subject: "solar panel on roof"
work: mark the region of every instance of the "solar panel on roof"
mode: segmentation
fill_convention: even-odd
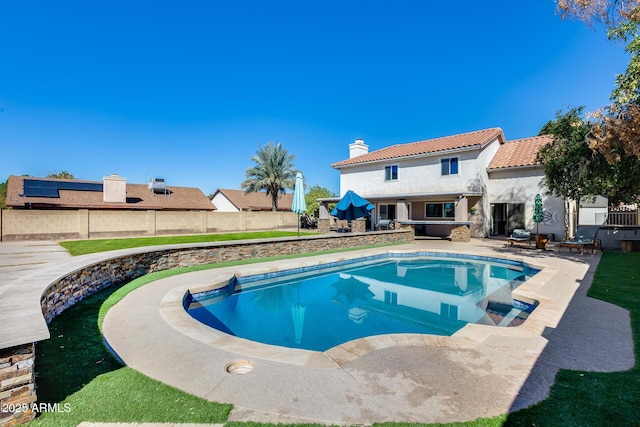
[[[23,196],[30,197],[48,197],[55,198],[59,197],[59,190],[85,191],[102,192],[103,190],[103,183],[72,182],[66,181],[57,181],[33,179],[24,179],[24,191]]]
[[[63,185],[59,185],[57,189],[64,190],[86,191],[103,192],[103,184],[101,183],[72,182],[59,182]]]
[[[25,196],[34,197],[59,197],[58,190],[54,188],[36,187],[32,187],[28,188],[25,188]]]

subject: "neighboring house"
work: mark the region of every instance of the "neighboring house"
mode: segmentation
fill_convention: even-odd
[[[352,190],[376,205],[373,223],[381,219],[415,221],[416,232],[434,235],[445,235],[447,222],[470,222],[471,237],[508,236],[514,228],[527,228],[535,233],[535,225],[532,220],[534,198],[537,193],[544,197],[545,223],[540,225],[540,233],[554,233],[558,239],[564,234],[564,210],[562,200],[545,195],[543,168],[534,161],[540,146],[551,141],[550,135],[507,142],[500,127],[404,144],[398,144],[370,152],[363,140],[357,140],[349,146],[350,158],[330,165],[340,171],[340,194]]]
[[[22,176],[10,176],[8,180],[6,202],[8,207],[15,209],[37,209],[41,210],[56,209],[124,210],[161,210],[184,211],[210,211],[216,209],[200,189],[187,187],[166,186],[163,180],[159,179],[154,180],[147,185],[126,183],[126,179],[117,175],[104,176],[103,182],[46,178],[38,178]]]
[[[242,190],[217,189],[211,198],[211,202],[216,206],[216,212],[229,212],[252,211],[272,211],[272,198],[264,192],[251,192],[247,194]],[[292,193],[278,194],[278,211],[291,211],[293,197]]]
[[[593,200],[589,199],[582,200],[580,204],[579,223],[585,225],[602,225],[608,223],[609,207],[608,198],[603,196],[596,196]],[[612,207],[611,211],[615,214],[610,216],[615,216],[616,209]]]

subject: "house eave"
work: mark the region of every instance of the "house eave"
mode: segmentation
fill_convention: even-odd
[[[363,165],[389,164],[400,161],[440,156],[453,153],[457,153],[480,150],[487,144],[477,144],[472,146],[443,150],[426,153],[395,157],[391,158],[367,161],[339,166],[335,164],[331,165],[332,168],[339,170],[346,168],[362,166]]]
[[[386,200],[406,200],[410,201],[415,200],[441,198],[452,199],[468,197],[479,197],[483,196],[483,192],[463,191],[455,191],[451,192],[440,192],[418,193],[404,193],[394,194],[372,195],[360,195],[364,198],[371,202]],[[333,203],[341,201],[341,197],[332,197],[330,198],[320,198],[316,200],[319,202]]]
[[[514,171],[529,169],[543,169],[543,165],[539,164],[538,164],[533,165],[511,166],[499,168],[487,168],[487,173],[489,174],[497,172],[502,172],[516,170]]]

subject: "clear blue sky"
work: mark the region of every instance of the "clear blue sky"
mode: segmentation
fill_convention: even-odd
[[[199,187],[206,195],[220,188],[239,188],[258,146],[279,141],[296,157],[294,165],[302,171],[308,185],[317,184],[339,192],[339,172],[329,165],[348,157],[348,144],[362,137],[372,150],[385,146],[500,126],[508,140],[532,136],[560,109],[583,105],[590,111],[607,104],[617,73],[624,72],[628,59],[623,46],[607,41],[603,28],[591,29],[581,23],[559,20],[553,0],[432,2],[428,1],[198,1],[24,1],[3,1],[0,10],[0,182],[10,175],[42,176],[65,170],[82,179],[96,180],[115,172],[131,183],[144,183],[152,177],[164,177],[169,185]]]

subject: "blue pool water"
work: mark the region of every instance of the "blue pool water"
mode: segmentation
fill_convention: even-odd
[[[469,322],[501,326],[521,324],[534,307],[512,299],[511,291],[537,272],[524,264],[510,261],[506,263],[493,259],[474,259],[422,256],[399,256],[387,255],[363,261],[341,263],[316,270],[281,272],[268,275],[244,277],[234,280],[228,287],[207,293],[191,295],[186,304],[190,315],[200,321],[228,334],[263,343],[295,348],[323,351],[351,340],[374,335],[397,333],[412,333],[450,335]]]

